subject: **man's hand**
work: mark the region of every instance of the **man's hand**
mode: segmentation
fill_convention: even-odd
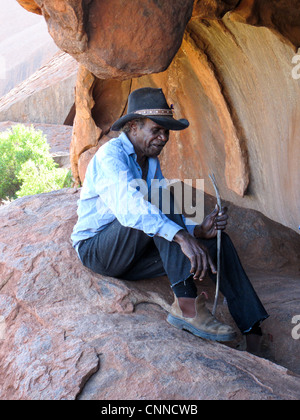
[[[227,213],[228,209],[225,207],[220,210],[217,204],[215,208],[205,219],[202,224],[195,227],[194,234],[195,238],[208,239],[216,238],[218,230],[225,230],[228,222],[228,217]]]
[[[188,257],[191,263],[191,269],[190,273],[193,275],[195,280],[199,279],[202,280],[205,276],[210,267],[212,273],[216,274],[216,269],[211,259],[207,250],[204,246],[200,245],[199,241],[194,237],[184,230],[180,230],[175,236],[173,240],[179,244],[183,253]]]

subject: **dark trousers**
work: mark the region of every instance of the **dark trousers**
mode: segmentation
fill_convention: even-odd
[[[78,249],[81,260],[84,265],[96,273],[133,281],[167,275],[172,287],[190,278],[191,262],[182,252],[180,247],[177,243],[168,241],[163,238],[157,237],[151,238],[142,231],[122,226],[117,219],[92,238],[81,242]],[[239,257],[229,236],[223,232],[222,237],[221,262],[221,292],[226,297],[231,315],[242,333],[248,332],[255,325],[268,317],[268,316],[241,264]],[[205,240],[199,239],[200,243],[206,246],[212,259],[216,262],[217,246],[217,239]],[[185,229],[184,223],[181,215],[174,214],[171,209],[171,214],[166,216]],[[216,276],[211,273],[211,278],[215,281]]]

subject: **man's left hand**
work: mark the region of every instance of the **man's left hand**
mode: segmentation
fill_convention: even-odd
[[[220,210],[218,205],[216,205],[215,209],[205,218],[202,224],[195,227],[194,234],[195,238],[208,239],[216,238],[218,230],[222,231],[226,229],[228,219],[227,211],[229,210],[225,207]]]

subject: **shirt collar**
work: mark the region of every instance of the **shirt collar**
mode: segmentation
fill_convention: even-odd
[[[136,155],[136,153],[133,145],[127,136],[123,131],[119,137],[122,141],[123,146],[125,150],[128,155],[128,156],[134,154]]]

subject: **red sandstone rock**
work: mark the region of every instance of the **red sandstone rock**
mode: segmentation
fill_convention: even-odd
[[[170,103],[174,103],[176,115],[190,119],[191,127],[183,133],[174,133],[161,158],[166,176],[171,178],[192,179],[200,177],[206,179],[206,192],[214,193],[207,174],[212,171],[216,174],[223,198],[230,200],[243,207],[251,207],[261,211],[272,219],[298,230],[300,193],[298,164],[300,150],[298,141],[300,130],[298,114],[300,109],[300,83],[292,78],[292,60],[295,50],[267,28],[258,28],[232,21],[226,17],[221,22],[192,20],[188,25],[181,49],[167,71],[158,75],[145,76],[137,80],[121,82],[114,80],[94,80],[91,94],[93,108],[88,110],[88,114],[95,122],[82,119],[79,110],[76,124],[83,124],[81,134],[74,137],[74,142],[78,142],[73,160],[76,168],[75,175],[83,181],[86,166],[92,154],[99,145],[92,134],[84,134],[84,124],[98,126],[102,131],[100,137],[106,134],[110,124],[124,112],[127,93],[135,88],[149,85],[163,88]],[[44,99],[44,93],[31,93],[53,79],[47,77],[48,81],[34,80],[9,97],[0,101],[0,108],[3,112],[3,120],[11,119],[32,121],[38,112],[38,118],[60,117],[62,121],[50,121],[62,123],[69,109],[62,112],[63,105],[62,101],[52,107],[49,100],[41,101],[40,96]],[[60,67],[59,72],[62,85],[67,70]],[[48,98],[56,97],[56,86],[51,92]],[[78,108],[86,106],[82,95]],[[82,80],[78,79],[79,91]],[[35,106],[37,99],[39,106]]]
[[[238,21],[256,26],[264,26],[275,30],[299,48],[300,44],[300,19],[299,2],[296,0],[244,0],[240,1],[234,0],[210,0],[206,1],[200,0],[196,0],[194,4],[193,19],[220,19],[228,12],[230,12],[230,18],[234,21]]]
[[[194,0],[193,19],[220,19],[228,12],[232,12],[232,19],[241,21],[251,25],[265,26],[274,29],[291,41],[294,45],[299,47],[300,43],[299,30],[299,7],[298,0],[267,0],[263,1],[257,0],[244,0],[240,1],[236,0]],[[39,14],[43,13],[46,19],[52,18],[56,19],[56,23],[49,23],[55,32],[55,37],[60,43],[64,42],[59,32],[64,25],[64,20],[67,15],[72,16],[72,30],[68,35],[69,39],[68,44],[69,48],[82,49],[86,48],[87,38],[82,24],[82,20],[89,12],[81,6],[80,1],[65,0],[60,2],[51,0],[52,6],[50,10],[47,4],[42,7],[41,0],[16,0],[27,10]],[[95,27],[98,25],[92,16],[91,25]],[[180,4],[184,6],[190,7],[192,2]],[[114,22],[116,15],[113,15],[109,22]],[[172,11],[168,8],[165,15]],[[170,3],[166,0],[166,6],[170,6]],[[105,18],[102,22],[109,21]],[[111,23],[111,29],[115,23]],[[131,13],[130,18],[135,14]],[[100,10],[99,5],[96,10]],[[124,9],[123,13],[128,13]],[[65,16],[59,16],[60,13]]]
[[[234,10],[240,0],[205,0],[207,1],[199,0],[195,0],[194,5],[193,18],[200,19],[198,18],[211,19],[217,19],[221,18],[229,11]]]
[[[47,25],[43,17],[29,13],[25,10],[15,1],[6,1],[1,5],[0,24],[0,97],[6,94],[17,85],[25,80],[43,65],[47,63],[54,55],[58,49],[48,32]]]
[[[41,9],[40,8],[34,0],[17,0],[20,5],[30,12],[35,13],[41,15],[42,13]]]
[[[80,195],[72,189],[22,198],[0,209],[0,315],[2,322],[0,345],[0,399],[30,400],[93,399],[172,399],[198,400],[203,399],[299,399],[300,378],[292,375],[284,368],[246,353],[242,353],[220,344],[207,342],[169,326],[166,321],[166,311],[173,300],[167,278],[131,283],[96,275],[82,266],[71,246],[69,238],[76,219],[76,203]],[[288,318],[289,314],[282,300],[289,302],[292,298],[274,288],[266,305],[282,304],[277,320]],[[254,224],[245,251],[260,236]],[[286,250],[288,259],[295,251],[290,243],[291,250]],[[275,240],[272,236],[273,224],[268,232],[270,242]],[[259,290],[264,288],[266,269]],[[282,363],[291,362],[288,353]],[[241,257],[248,258],[241,247]],[[220,315],[227,309],[220,305]],[[285,229],[277,227],[278,235]],[[291,291],[293,299],[297,299],[295,292]],[[294,360],[298,355],[296,349],[293,355]],[[290,326],[290,320],[286,319],[286,325]],[[272,277],[267,281],[272,286]],[[290,342],[297,344],[290,336]]]
[[[235,20],[246,23],[251,25],[264,26],[275,30],[297,47],[300,47],[300,13],[298,0],[266,0],[262,1],[258,0],[242,0],[231,16],[232,20]]]
[[[93,97],[93,89],[95,82],[95,77],[83,66],[79,67],[76,89],[75,100],[76,114],[74,122],[72,142],[71,143],[70,153],[72,173],[77,185],[80,184],[78,165],[80,155],[88,149],[96,147],[100,138],[102,131],[95,123],[92,117],[92,110],[95,104]]]
[[[165,70],[168,66],[181,45],[183,34],[187,23],[192,15],[193,5],[193,0],[154,1],[142,0],[137,3],[136,0],[130,0],[125,3],[121,0],[112,0],[108,2],[101,0],[96,2],[75,0],[36,0],[31,7],[39,6],[49,26],[49,31],[59,48],[72,55],[95,75],[100,78],[105,79],[110,78],[127,79],[131,77]],[[31,6],[24,4],[28,11]]]
[[[299,46],[299,13],[297,0],[267,1],[225,1],[209,0],[194,2],[194,19],[188,24],[182,47],[166,73],[144,78],[133,82],[131,90],[136,86],[152,85],[164,88],[171,102],[176,104],[175,112],[191,120],[191,126],[186,132],[176,134],[166,153],[162,156],[166,175],[173,178],[194,179],[200,176],[207,180],[206,187],[208,192],[213,192],[208,177],[210,171],[215,172],[220,184],[223,196],[241,206],[254,208],[297,231],[299,224],[299,202],[300,196],[298,162],[299,158],[299,83],[292,78],[292,59],[295,54],[294,45]],[[128,7],[124,11],[114,8],[123,19],[124,31],[130,25],[130,29],[123,38],[118,31],[113,31],[117,21],[110,8],[116,6],[117,0],[110,2],[101,8],[104,2],[87,2],[91,9],[83,9],[81,1],[43,1],[44,15],[54,36],[80,61],[97,75],[96,64],[105,67],[105,79],[132,77],[138,64],[145,69],[137,74],[156,72],[149,51],[155,53],[155,66],[162,58],[156,49],[160,43],[149,46],[153,36],[160,36],[165,29],[163,40],[166,47],[173,33],[169,34],[170,1],[159,2],[169,9],[163,20],[159,10],[148,19],[145,15],[131,26],[131,19],[135,19],[137,13],[145,11],[144,2],[139,2],[139,9]],[[73,144],[75,152],[72,156],[74,175],[79,183],[79,177],[84,178],[86,163],[98,146],[94,136],[89,137],[75,136]],[[100,94],[93,109],[87,111],[97,125],[107,127],[111,119],[102,120],[94,109],[103,111],[107,98]],[[113,103],[124,104],[124,88],[114,90],[114,98],[109,98],[109,106]],[[135,25],[145,23],[150,24],[149,37],[143,37]],[[90,42],[88,46],[83,20],[85,16],[88,23]],[[188,21],[186,13],[181,21],[177,35],[181,39],[183,23]],[[41,1],[28,1],[23,6],[34,9]],[[80,158],[89,148],[88,157],[79,169]],[[229,10],[231,22],[227,16],[221,21],[209,20],[219,18]],[[157,19],[160,23],[166,21],[164,29],[157,30]],[[144,62],[139,55],[143,49],[148,58]],[[255,28],[249,25],[267,25],[272,31],[265,28]],[[176,9],[182,2],[171,2]],[[106,48],[106,38],[110,43],[110,48]],[[171,54],[162,55],[169,60]],[[119,60],[123,60],[123,66],[121,70]],[[135,55],[128,49],[134,47]],[[110,39],[116,35],[119,41]],[[236,21],[247,22],[248,26]],[[13,118],[6,115],[5,120]],[[279,37],[278,32],[286,37]],[[189,2],[183,4],[188,8]]]
[[[15,121],[24,123],[63,124],[70,111],[75,99],[74,90],[77,78],[78,64],[71,56],[62,52],[58,52],[50,61],[32,75],[26,80],[18,85],[7,94],[0,99],[0,121]]]
[[[294,48],[268,28],[258,28],[232,21],[226,16],[221,22],[211,21],[199,22],[195,20],[189,22],[181,49],[166,72],[133,80],[132,89],[148,86],[162,87],[169,102],[174,104],[176,118],[181,117],[189,119],[190,127],[180,133],[171,133],[169,142],[161,155],[161,161],[164,173],[167,178],[192,179],[204,178],[206,192],[214,194],[213,188],[208,176],[210,172],[214,172],[223,198],[245,208],[252,208],[260,211],[271,219],[283,224],[298,232],[299,220],[300,182],[299,164],[300,158],[300,119],[300,82],[292,78]]]
[[[256,28],[224,18],[222,22],[211,21],[201,22],[193,21],[189,23],[181,49],[166,72],[132,80],[131,91],[144,86],[162,87],[170,104],[174,104],[176,118],[189,118],[190,128],[180,133],[171,133],[170,140],[160,157],[164,173],[168,178],[191,179],[205,178],[205,191],[214,195],[213,188],[208,176],[211,171],[215,173],[222,197],[242,207],[250,207],[260,211],[272,219],[298,231],[300,190],[298,165],[300,149],[299,145],[300,127],[298,115],[300,111],[300,82],[293,79],[291,58],[295,50],[267,28]],[[97,97],[96,107],[107,115],[113,104],[124,104],[125,92],[120,86],[109,90],[109,107],[104,107],[108,100],[102,95]],[[86,165],[82,165],[80,177],[84,178]],[[120,118],[117,111],[109,121]],[[92,111],[94,119],[98,115]],[[276,51],[275,57],[270,51]]]

